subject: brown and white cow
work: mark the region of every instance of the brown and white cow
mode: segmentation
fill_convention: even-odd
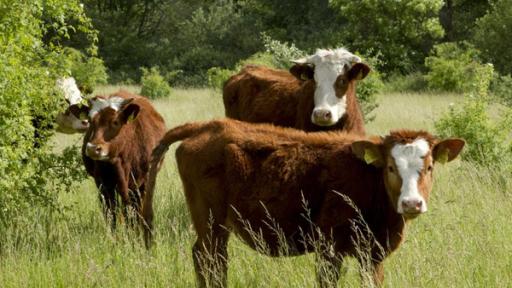
[[[83,98],[74,78],[72,77],[67,77],[65,78],[61,78],[56,81],[57,88],[62,91],[68,106],[64,112],[59,114],[56,119],[57,126],[56,131],[62,133],[68,134],[79,133],[85,133],[89,127],[89,123],[87,119],[87,113],[89,109],[83,102]]]
[[[270,123],[281,126],[295,128],[307,131],[334,130],[341,130],[364,135],[364,120],[356,96],[356,82],[366,77],[371,69],[357,57],[343,48],[333,50],[318,49],[315,54],[295,61],[295,65],[288,72],[254,65],[245,66],[240,72],[226,81],[223,91],[224,104],[227,117],[244,121],[258,123]]]
[[[227,242],[231,231],[239,235],[248,246],[272,256],[297,255],[316,251],[322,259],[318,274],[321,287],[336,284],[343,259],[348,256],[356,257],[360,262],[371,260],[368,269],[377,285],[383,282],[383,260],[401,244],[406,222],[427,211],[427,202],[432,188],[434,163],[452,161],[464,147],[464,141],[459,139],[440,140],[423,131],[398,130],[384,137],[364,138],[358,135],[335,132],[311,133],[263,124],[253,124],[232,120],[222,120],[203,123],[190,123],[169,130],[153,153],[152,163],[158,163],[170,145],[177,141],[183,141],[176,151],[176,158],[188,206],[198,238],[193,248],[193,255],[199,286],[226,286]],[[363,249],[355,241],[362,231],[367,231],[369,246]],[[157,168],[152,164],[147,193],[153,193]],[[314,239],[324,239],[320,246]]]
[[[152,205],[152,197],[148,197],[145,191],[147,176],[152,151],[165,132],[165,124],[163,119],[146,98],[122,90],[109,96],[96,96],[90,100],[89,111],[90,127],[85,135],[82,150],[82,155],[86,170],[94,179],[105,205],[105,215],[112,220],[112,227],[115,228],[116,221],[117,197],[120,196],[124,209],[131,205],[137,213],[144,230],[145,241],[147,248],[151,244],[153,212]]]

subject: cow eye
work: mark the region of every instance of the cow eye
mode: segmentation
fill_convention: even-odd
[[[393,166],[388,166],[388,170],[390,173],[394,173],[394,169]]]
[[[431,166],[430,164],[427,169],[430,173],[431,172],[433,168],[432,164]]]
[[[114,120],[113,123],[114,126],[119,126],[119,121],[118,120]]]

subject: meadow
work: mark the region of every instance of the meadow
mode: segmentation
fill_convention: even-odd
[[[155,199],[155,221],[156,245],[149,253],[131,230],[122,228],[113,234],[101,215],[97,191],[91,177],[77,184],[73,190],[59,196],[68,208],[62,215],[38,215],[35,222],[19,220],[18,226],[2,232],[7,234],[7,242],[1,244],[4,252],[0,256],[0,287],[193,287],[195,283],[191,250],[195,238],[184,199],[174,157],[175,144],[167,154],[164,166],[159,175]],[[435,180],[428,212],[410,223],[402,246],[385,261],[385,287],[512,287],[512,227],[511,223],[512,199],[512,179],[506,163],[498,163],[488,169],[458,160],[446,165],[436,165]],[[251,250],[235,237],[231,237],[229,247],[229,263],[228,282],[231,287],[315,287],[315,259],[313,255],[296,257],[270,258]],[[375,120],[367,125],[368,133],[382,135],[395,128],[434,129],[433,123],[454,102],[456,106],[462,96],[454,94],[419,94],[387,92],[378,96],[379,108],[374,111]],[[222,97],[219,92],[207,89],[175,89],[170,97],[153,101],[164,117],[169,128],[185,122],[223,117]],[[356,260],[348,260],[345,266],[347,272],[338,287],[361,287]],[[69,145],[81,143],[81,136],[57,135],[54,140],[57,151]],[[114,91],[119,87],[107,86],[99,88],[95,93],[108,93]],[[134,92],[138,87],[126,87]]]

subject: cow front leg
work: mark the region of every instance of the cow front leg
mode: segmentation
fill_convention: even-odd
[[[362,282],[364,287],[381,287],[383,283],[384,277],[384,272],[383,265],[382,261],[373,259],[374,260],[364,261],[358,259],[360,266],[360,273]]]
[[[343,263],[343,259],[342,255],[335,253],[331,250],[332,251],[322,251],[317,253],[317,278],[319,285],[319,287],[323,288],[328,287],[336,287],[338,282],[341,275],[341,271],[340,270]]]

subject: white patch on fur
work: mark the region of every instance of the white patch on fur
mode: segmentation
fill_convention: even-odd
[[[422,204],[419,212],[423,213],[427,211],[427,207],[426,202],[419,192],[418,183],[420,172],[424,167],[424,157],[426,156],[430,149],[428,142],[424,139],[418,139],[413,142],[406,144],[397,144],[392,148],[391,153],[395,161],[399,173],[402,179],[401,193],[400,194],[397,205],[397,212],[401,214],[403,213],[402,201],[413,200],[420,200]]]
[[[73,77],[69,77],[65,78],[61,78],[56,81],[56,86],[61,90],[62,90],[65,98],[69,103],[71,105],[77,104],[81,102],[83,99],[80,90],[79,90],[75,80]]]
[[[334,87],[335,82],[338,76],[348,72],[354,63],[362,62],[360,58],[343,48],[339,48],[334,50],[318,49],[315,54],[308,57],[302,60],[297,60],[298,63],[302,61],[314,65],[314,79],[316,83],[316,89],[314,93],[314,99],[315,107],[313,111],[329,111],[332,116],[330,122],[317,123],[312,114],[313,123],[324,126],[330,126],[336,124],[343,116],[346,112],[346,95],[340,98],[336,97],[336,93]]]
[[[96,145],[89,142],[86,145],[86,155],[91,158],[95,159],[96,157],[94,156],[98,156],[100,157],[96,160],[102,161],[106,161],[109,160],[108,154],[104,151],[102,149],[102,153],[99,155],[89,155],[88,151],[90,150],[88,149],[95,149],[96,147]]]
[[[125,100],[125,99],[122,98],[117,96],[114,96],[107,99],[99,98],[97,98],[93,100],[91,100],[91,108],[89,112],[89,116],[91,119],[99,112],[104,109],[108,107],[114,109],[115,111],[119,111]]]

